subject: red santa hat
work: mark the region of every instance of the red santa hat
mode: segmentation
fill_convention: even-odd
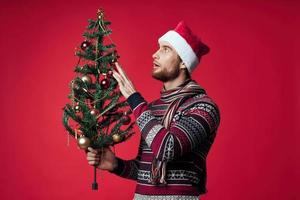
[[[194,70],[197,65],[199,64],[201,57],[209,52],[209,47],[201,41],[201,40],[198,36],[194,35],[189,27],[182,21],[179,23],[174,30],[171,30],[166,33],[158,39],[158,42],[166,41],[167,42],[174,48],[180,57],[190,73]]]

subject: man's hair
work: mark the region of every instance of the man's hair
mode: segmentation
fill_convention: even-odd
[[[184,71],[186,79],[191,79],[191,76],[187,68],[184,68]]]
[[[187,68],[183,68],[186,80],[187,79],[191,79],[191,76]],[[180,61],[181,63],[182,61],[182,60],[180,56],[178,54],[178,57]]]

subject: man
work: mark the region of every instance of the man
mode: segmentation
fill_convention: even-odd
[[[135,200],[170,200],[168,199],[176,200],[199,199],[200,195],[206,193],[206,158],[210,148],[213,143],[220,121],[220,116],[218,107],[206,93],[204,89],[191,78],[191,73],[199,63],[201,57],[209,52],[209,48],[196,36],[194,35],[184,22],[180,22],[175,29],[168,32],[159,39],[159,50],[153,54],[153,67],[152,76],[156,79],[162,81],[164,86],[161,92],[161,98],[148,104],[144,99],[140,93],[136,91],[134,86],[118,63],[115,64],[118,71],[113,71],[114,78],[118,81],[119,87],[121,92],[127,100],[136,118],[136,122],[141,132],[141,139],[139,147],[139,152],[136,158],[132,160],[123,160],[115,156],[113,152],[108,148],[101,151],[90,148],[87,154],[87,159],[90,165],[95,165],[100,169],[109,171],[121,177],[138,181],[134,197]]]

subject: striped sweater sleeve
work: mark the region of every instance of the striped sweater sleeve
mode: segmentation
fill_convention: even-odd
[[[147,103],[141,95],[140,93],[136,92],[130,96],[127,100],[131,108],[136,119],[137,124],[141,132],[143,138],[151,149],[157,159],[164,161],[170,161],[187,153],[198,147],[203,141],[212,137],[216,131],[219,124],[219,112],[217,107],[205,102],[199,103],[192,108],[188,109],[184,113],[175,115],[169,129],[166,129],[152,114]]]
[[[137,176],[141,157],[141,150],[142,152],[141,146],[141,142],[140,144],[139,151],[137,156],[135,159],[129,160],[124,160],[118,157],[116,157],[118,165],[117,164],[117,168],[110,172],[112,173],[123,178],[134,180],[137,180]]]
[[[110,172],[123,178],[124,178],[132,180],[137,180],[138,165],[138,161],[136,159],[132,160],[124,160],[118,157],[116,157],[118,163],[118,167],[114,170]]]

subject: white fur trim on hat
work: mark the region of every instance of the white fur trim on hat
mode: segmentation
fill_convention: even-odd
[[[158,42],[165,41],[171,44],[172,46],[176,51],[184,63],[190,73],[191,73],[198,64],[199,62],[198,58],[195,53],[191,47],[183,37],[175,31],[171,30],[166,33],[158,39]]]

